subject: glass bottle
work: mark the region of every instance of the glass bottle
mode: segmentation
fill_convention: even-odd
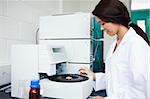
[[[32,80],[30,85],[29,98],[30,99],[40,99],[40,87],[39,80]]]

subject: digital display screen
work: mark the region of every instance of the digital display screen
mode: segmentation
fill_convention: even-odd
[[[52,48],[53,52],[56,53],[57,53],[61,52],[61,48]]]

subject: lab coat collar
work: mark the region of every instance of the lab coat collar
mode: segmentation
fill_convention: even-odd
[[[133,37],[137,34],[136,33],[135,31],[131,26],[129,29],[125,34],[122,39],[122,40],[114,53],[118,51],[116,50],[120,50],[118,49],[122,47],[120,46],[122,46],[127,42]],[[117,40],[116,41],[117,43]],[[114,47],[115,49],[115,46]]]
[[[136,34],[135,30],[131,27],[129,29],[125,34],[121,42],[117,48],[115,52],[113,52],[114,49],[116,45],[117,39],[113,42],[110,48],[111,49],[109,53],[107,55],[105,62],[106,62],[118,51],[121,47],[122,46],[127,42],[128,42],[129,38],[130,40],[135,34],[136,36]]]
[[[137,35],[136,34],[135,30],[131,27],[129,29],[125,34],[120,44],[121,45],[128,41],[132,36],[133,38],[133,35]]]

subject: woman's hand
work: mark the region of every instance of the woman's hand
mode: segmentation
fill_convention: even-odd
[[[104,97],[100,96],[96,96],[92,97],[92,99],[104,99]]]
[[[96,76],[95,78],[95,73],[94,73],[86,67],[81,67],[83,68],[79,68],[81,69],[79,70],[81,74],[85,74],[94,80],[95,80]]]

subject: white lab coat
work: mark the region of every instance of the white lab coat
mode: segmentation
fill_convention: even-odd
[[[149,94],[148,92],[148,87],[150,88],[148,85],[150,84],[150,79],[148,82],[150,75],[148,75],[150,72],[150,48],[146,42],[135,32],[133,28],[130,28],[126,34],[124,36],[120,44],[115,51],[116,52],[113,52],[117,41],[114,41],[110,47],[107,57],[105,61],[106,67],[105,74],[103,73],[96,73],[95,90],[98,90],[105,89],[106,87],[107,97],[104,98],[106,99],[150,99],[146,96]]]

